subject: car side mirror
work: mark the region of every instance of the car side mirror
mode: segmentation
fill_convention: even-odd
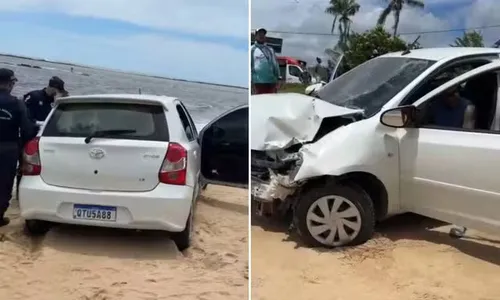
[[[396,128],[414,127],[416,120],[417,110],[415,106],[409,105],[411,106],[403,106],[390,109],[382,113],[380,118],[380,122],[384,125],[389,127]]]

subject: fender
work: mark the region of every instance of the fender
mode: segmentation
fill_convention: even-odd
[[[339,128],[329,133],[315,143],[303,146],[300,151],[302,158],[302,162],[295,176],[293,181],[306,181],[312,178],[325,175],[338,176],[354,172],[363,172],[372,174],[384,184],[388,194],[388,215],[400,212],[399,181],[399,142],[394,130],[388,129],[378,122],[378,115],[371,118],[357,122]]]

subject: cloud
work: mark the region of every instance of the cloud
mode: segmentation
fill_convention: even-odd
[[[214,2],[199,0],[178,1],[174,0],[142,0],[138,1],[124,0],[18,0],[14,1],[0,1],[0,11],[56,12],[76,16],[101,18],[127,22],[148,27],[164,29],[172,29],[188,33],[209,34],[216,34],[241,38],[248,35],[248,13],[249,5],[248,0],[218,0]]]
[[[423,32],[500,24],[500,7],[497,0],[425,0],[426,7],[424,10],[412,9],[405,9],[402,13],[398,32],[404,33]],[[252,0],[252,28],[263,27],[271,30],[301,32],[329,33],[332,25],[333,17],[324,13],[329,1],[307,0]],[[299,57],[311,62],[318,56],[323,56],[324,49],[335,45],[338,37],[330,36],[286,34],[270,33],[268,34],[284,38],[283,54]],[[376,0],[358,0],[362,10],[353,18],[352,30],[359,32],[372,28],[376,23],[378,17],[384,6],[384,1]],[[446,33],[434,33],[422,34],[420,41],[426,47],[446,46],[452,42],[455,37],[462,34],[462,32],[450,32]],[[500,28],[482,30],[487,45],[500,38]],[[389,30],[393,23],[393,19],[390,15],[385,25]],[[410,41],[416,38],[417,34],[401,36],[406,40]]]
[[[17,1],[0,1],[0,14],[7,16],[0,19],[0,27],[9,28],[9,34],[5,35],[0,46],[0,52],[31,56],[136,72],[159,75],[175,78],[242,86],[248,86],[248,1],[218,0],[217,5],[209,5],[204,1],[194,0],[184,1],[156,0],[126,1],[116,0],[17,0]],[[108,27],[101,29],[89,30],[97,24]],[[110,21],[103,23],[103,19]]]

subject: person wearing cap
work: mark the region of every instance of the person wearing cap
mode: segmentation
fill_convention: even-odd
[[[65,89],[65,82],[60,78],[54,75],[49,81],[48,86],[41,90],[37,90],[29,92],[23,97],[25,102],[28,109],[29,115],[32,120],[35,121],[44,122],[54,105],[55,98],[58,96],[67,96],[68,94]]]
[[[17,81],[13,71],[9,69],[0,69],[0,166],[0,227],[7,225],[10,221],[5,216],[12,194],[13,187],[16,174],[19,155],[20,151],[28,141],[36,135],[36,132],[32,122],[29,120],[26,106],[24,102],[11,95],[11,92]]]
[[[251,73],[252,89],[255,94],[276,93],[278,88],[280,77],[279,65],[274,50],[266,44],[266,36],[267,32],[265,28],[260,28],[255,33],[255,42],[251,49]]]

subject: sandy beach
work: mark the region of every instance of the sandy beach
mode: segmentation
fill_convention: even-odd
[[[65,226],[58,227],[49,232],[46,237],[37,240],[27,237],[23,232],[17,202],[12,203],[9,216],[13,221],[9,226],[0,229],[0,299],[47,300],[61,299],[70,300],[85,300],[200,299],[204,300],[217,299],[248,299],[248,219],[247,190],[215,186],[209,186],[198,203],[195,220],[195,234],[193,246],[184,253],[179,252],[172,241],[162,233],[138,232],[85,227]]]
[[[273,300],[277,299],[298,300],[457,300],[500,300],[500,237],[486,236],[477,232],[469,231],[466,238],[458,240],[450,238],[448,234],[449,226],[416,216],[410,215],[395,218],[380,225],[376,238],[361,246],[335,250],[303,248],[295,235],[289,236],[284,227],[277,222],[255,218],[252,222],[252,300]]]

